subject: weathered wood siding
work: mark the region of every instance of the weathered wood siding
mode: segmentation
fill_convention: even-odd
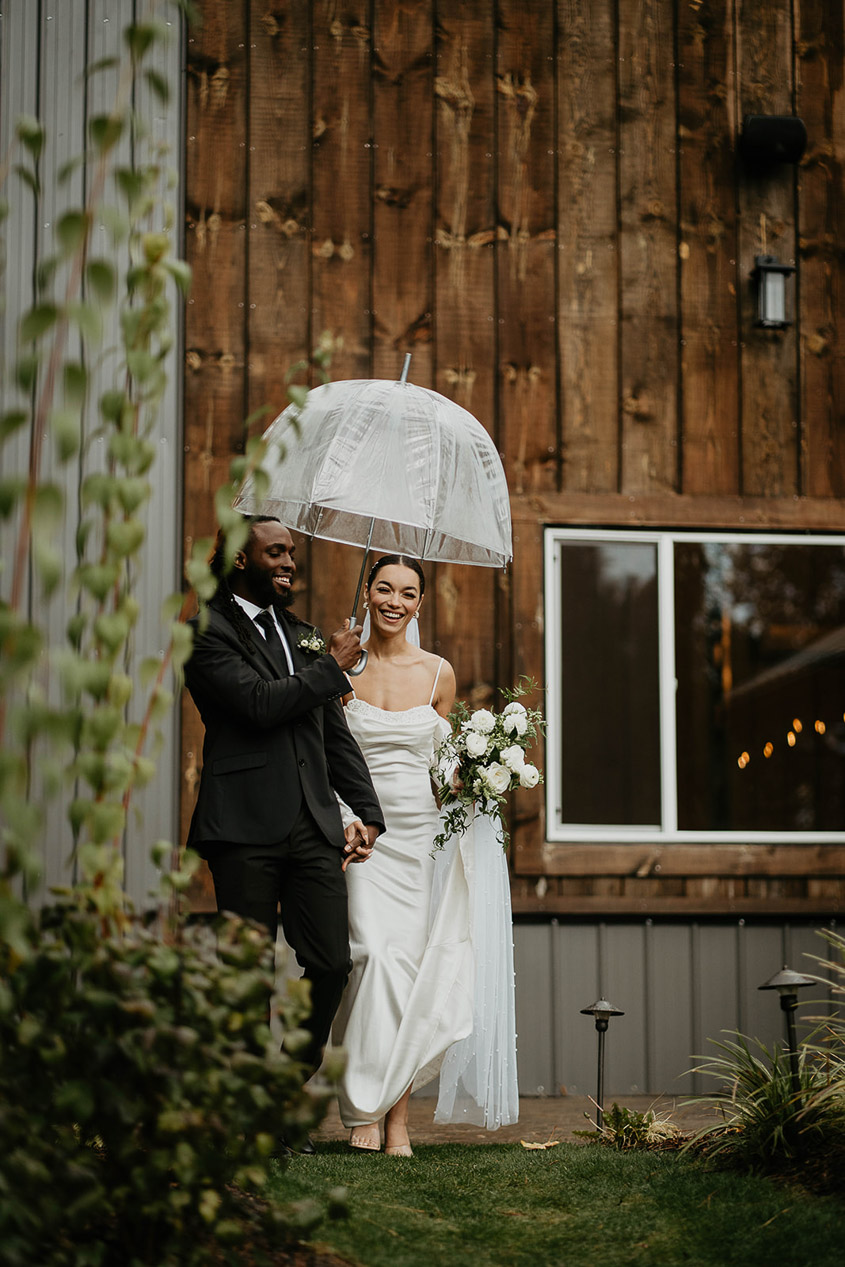
[[[47,132],[41,165],[43,193],[37,200],[30,189],[11,175],[2,190],[10,204],[5,226],[4,305],[0,315],[3,366],[13,366],[17,353],[17,319],[34,301],[34,281],[39,265],[53,254],[52,226],[67,207],[81,205],[92,169],[78,164],[67,181],[57,179],[62,167],[85,153],[87,119],[112,109],[118,72],[108,68],[88,76],[88,67],[123,54],[123,28],[135,19],[137,5],[131,0],[66,0],[50,5],[33,2],[4,4],[0,26],[0,154],[16,158],[13,143],[16,121],[21,114],[37,115]],[[134,631],[128,668],[135,671],[145,657],[165,654],[167,630],[160,617],[163,600],[181,587],[181,345],[178,338],[168,358],[169,384],[161,410],[148,519],[147,563],[138,578],[139,619]],[[179,739],[175,716],[161,724],[162,743],[158,752],[159,774],[154,783],[136,793],[123,844],[126,890],[140,909],[157,881],[149,847],[156,839],[177,839],[179,815]],[[43,446],[42,478],[56,482],[65,495],[64,521],[56,539],[61,541],[65,577],[68,581],[76,565],[75,539],[80,516],[79,489],[83,478],[106,463],[96,403],[105,388],[113,386],[114,349],[119,347],[118,313],[105,313],[104,355],[89,366],[91,404],[84,419],[83,445],[77,459],[59,464],[50,445]],[[165,109],[147,87],[138,85],[134,105],[157,139],[168,147],[171,172],[181,167],[183,123],[181,92],[184,53],[178,16],[174,10],[164,15],[174,35],[156,65],[171,86],[173,100]],[[61,806],[48,802],[42,857],[43,885],[34,896],[39,901],[51,886],[66,885],[72,876],[70,827]],[[53,648],[63,645],[69,612],[67,588],[61,584],[47,603],[36,589],[25,598]],[[29,460],[29,434],[23,431],[3,448],[3,475],[26,472]],[[17,523],[4,522],[0,529],[0,553],[5,562],[4,583],[10,577]],[[169,203],[172,221],[181,203],[181,187],[169,188],[162,174],[160,224]],[[51,700],[59,700],[59,689],[45,658],[38,674]],[[143,706],[135,700],[133,716],[140,720]],[[125,160],[131,141],[121,141]],[[68,353],[75,353],[72,333]]]
[[[461,695],[479,703],[524,671],[543,681],[542,534],[546,523],[845,526],[841,234],[845,132],[843,0],[501,0],[485,7],[468,0],[278,0],[202,0],[203,25],[188,42],[187,243],[196,279],[187,325],[185,542],[213,530],[212,492],[231,456],[243,448],[245,415],[265,404],[274,415],[285,405],[284,372],[328,331],[337,339],[333,378],[398,376],[405,350],[413,353],[410,377],[466,404],[492,433],[506,462],[515,518],[515,561],[507,575],[443,565],[434,571],[422,636],[454,662]],[[717,875],[681,851],[687,866],[637,873],[630,850],[546,845],[540,790],[516,796],[513,860],[517,909],[527,912],[729,912],[734,909],[831,914],[843,899],[842,851],[732,853]],[[339,623],[353,590],[357,560],[349,549],[302,543],[298,608],[326,629]],[[754,173],[739,153],[742,119],[747,113],[802,115],[810,138],[803,161]],[[753,258],[765,251],[794,264],[794,324],[779,332],[754,326]],[[187,705],[183,805],[189,813],[200,729]]]

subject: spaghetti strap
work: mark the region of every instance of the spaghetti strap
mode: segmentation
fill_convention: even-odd
[[[429,706],[433,705],[436,689],[440,674],[444,660],[441,656],[438,666],[436,675],[434,681],[429,702]]]

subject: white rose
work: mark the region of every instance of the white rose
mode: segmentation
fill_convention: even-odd
[[[525,714],[527,711],[523,705],[517,701],[511,701],[503,710],[503,717],[512,714]]]
[[[504,765],[497,762],[493,762],[482,769],[481,774],[484,781],[493,793],[498,794],[504,793],[510,786],[511,773]]]
[[[539,783],[540,777],[540,772],[532,763],[525,763],[519,771],[519,778],[520,786],[527,788],[533,788]]]
[[[469,730],[465,736],[465,745],[467,753],[473,758],[477,758],[485,755],[488,747],[488,741],[485,735],[473,730]]]
[[[506,732],[510,734],[514,733],[518,736],[525,734],[528,727],[527,719],[524,710],[521,712],[512,712],[503,716],[503,725]]]
[[[501,761],[512,772],[517,773],[521,770],[525,763],[525,755],[523,749],[517,745],[512,745],[501,750]]]
[[[468,726],[470,730],[476,731],[484,734],[488,734],[494,729],[496,719],[494,715],[491,711],[484,709],[474,711],[469,719]]]

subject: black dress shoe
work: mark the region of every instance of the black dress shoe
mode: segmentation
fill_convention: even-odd
[[[304,1140],[294,1145],[290,1143],[283,1137],[280,1138],[271,1156],[276,1157],[285,1157],[293,1155],[315,1155],[317,1151],[316,1145],[310,1136],[306,1136]]]

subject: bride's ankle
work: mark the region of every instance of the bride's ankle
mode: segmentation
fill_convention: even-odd
[[[398,1116],[392,1120],[389,1113],[385,1119],[385,1141],[391,1143],[396,1142],[403,1143],[408,1141],[408,1124],[407,1117]]]
[[[407,1120],[401,1120],[391,1123],[386,1120],[385,1129],[385,1155],[409,1157],[414,1156],[408,1133]]]

